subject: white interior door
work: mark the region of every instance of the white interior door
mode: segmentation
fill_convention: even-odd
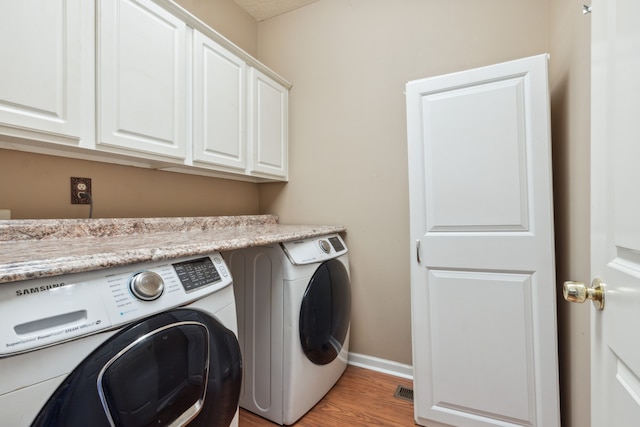
[[[556,305],[547,59],[547,54],[483,68],[411,82],[407,86],[410,200],[412,311],[415,419],[418,424],[432,426],[524,426],[559,427],[559,408],[556,323]]]
[[[596,0],[593,4],[592,27],[592,275],[605,282],[605,305],[603,310],[592,309],[591,333],[592,347],[592,427],[620,427],[640,425],[640,309],[640,200],[638,196],[640,145],[640,128],[638,124],[640,109],[640,54],[640,28],[637,22],[640,6],[637,0]]]

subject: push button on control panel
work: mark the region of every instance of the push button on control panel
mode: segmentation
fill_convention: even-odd
[[[229,274],[226,268],[226,267],[222,261],[221,257],[214,257],[214,262],[216,265],[216,267],[220,274],[224,277],[228,277]]]

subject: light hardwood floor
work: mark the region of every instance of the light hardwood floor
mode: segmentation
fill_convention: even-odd
[[[401,427],[414,426],[412,402],[396,398],[394,394],[398,385],[413,388],[412,381],[349,365],[340,380],[320,402],[293,426],[300,427],[341,427],[364,426],[380,426]],[[276,424],[242,409],[240,411],[239,427],[272,427]]]

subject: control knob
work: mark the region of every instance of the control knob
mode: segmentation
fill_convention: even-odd
[[[328,254],[330,253],[330,246],[328,241],[324,240],[320,240],[319,243],[320,247],[322,250],[324,252]]]
[[[141,272],[134,274],[129,281],[129,285],[132,292],[135,297],[141,300],[150,301],[157,299],[162,295],[164,288],[164,281],[160,275],[152,271],[141,271]]]

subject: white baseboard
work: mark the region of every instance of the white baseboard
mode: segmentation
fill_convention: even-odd
[[[410,365],[402,364],[397,362],[366,355],[359,354],[350,352],[348,358],[348,364],[351,365],[368,369],[399,377],[407,379],[413,380],[413,367]]]

